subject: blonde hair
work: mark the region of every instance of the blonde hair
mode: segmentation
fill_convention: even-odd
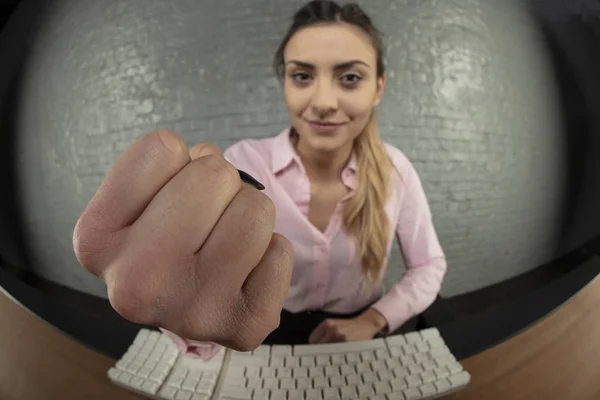
[[[360,261],[363,272],[368,281],[370,290],[374,289],[381,279],[382,271],[387,261],[387,248],[390,236],[390,220],[386,210],[387,201],[389,197],[390,181],[394,166],[379,135],[374,110],[363,132],[355,140],[354,144],[357,160],[357,183],[355,193],[345,201],[343,212],[343,224],[348,234],[355,239],[356,247],[356,257]]]

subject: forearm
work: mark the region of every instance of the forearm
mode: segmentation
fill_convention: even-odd
[[[446,262],[444,258],[437,258],[425,265],[409,268],[400,280],[392,287],[390,291],[371,307],[376,310],[385,318],[389,331],[394,331],[404,324],[408,320],[414,316],[421,313],[431,305],[439,293],[442,281],[446,271]]]

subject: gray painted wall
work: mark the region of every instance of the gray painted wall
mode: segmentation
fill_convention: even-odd
[[[159,0],[66,0],[50,2],[25,72],[18,126],[19,177],[26,215],[25,228],[41,276],[86,292],[106,297],[104,285],[81,268],[73,255],[71,240],[74,223],[116,158],[134,139],[161,126],[178,132],[189,146],[202,141],[217,143],[223,149],[242,138],[273,136],[286,126],[288,119],[279,85],[270,68],[272,55],[293,13],[304,1],[256,0],[235,1]],[[403,150],[417,167],[430,202],[439,236],[450,265],[442,293],[445,297],[460,294],[504,280],[555,258],[562,194],[562,137],[552,75],[545,49],[520,1],[464,0],[383,0],[362,3],[387,37],[388,90],[378,112],[382,138]],[[387,282],[397,280],[404,268],[398,246],[394,246]],[[3,33],[18,42],[16,23]]]

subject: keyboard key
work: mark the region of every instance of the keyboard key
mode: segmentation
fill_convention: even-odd
[[[410,332],[405,334],[406,342],[409,344],[411,344],[421,340],[421,336],[419,332]]]
[[[341,366],[341,375],[345,376],[349,375],[357,373],[356,372],[356,370],[354,366],[352,365],[345,365]]]
[[[221,389],[220,396],[232,399],[247,400],[252,400],[252,390],[247,388],[243,388],[229,387],[226,386]]]
[[[195,393],[194,393],[191,398],[190,400],[208,400],[211,398],[208,396],[203,394]]]
[[[452,386],[449,380],[447,379],[440,379],[436,381],[435,380],[434,384],[438,392],[438,393],[443,392],[450,390]]]
[[[340,388],[346,385],[344,377],[340,376],[329,376],[330,385],[329,386],[333,388]]]
[[[293,349],[291,345],[275,345],[271,346],[271,357],[276,356],[291,356],[293,353]]]
[[[424,397],[428,397],[433,395],[437,393],[436,387],[431,383],[426,383],[422,385],[419,388],[421,392]]]
[[[285,365],[285,361],[284,357],[278,356],[276,357],[272,357],[270,360],[269,366],[272,367],[284,367]]]
[[[323,391],[323,399],[326,400],[340,400],[339,390],[336,388],[325,388]]]
[[[175,396],[177,392],[177,389],[173,387],[169,386],[164,386],[160,391],[159,395],[164,398],[167,399],[171,400],[175,400]]]
[[[307,389],[305,393],[305,396],[306,400],[323,400],[322,395],[322,391],[319,389],[311,388],[313,389]]]
[[[275,378],[276,376],[276,370],[275,368],[267,367],[262,367],[260,376],[264,379],[269,378]]]
[[[296,367],[300,367],[300,358],[296,356],[286,356],[285,359],[285,363],[286,367],[291,367],[295,368]]]
[[[438,347],[445,346],[445,343],[441,337],[434,337],[426,339],[426,341],[430,347],[431,349]]]
[[[269,400],[270,398],[270,390],[268,389],[257,389],[253,391],[252,400]]]
[[[175,397],[175,400],[190,400],[193,394],[194,393],[184,390],[180,390],[182,391],[178,391]]]
[[[390,354],[388,350],[384,348],[379,349],[375,350],[376,359],[384,361],[385,360],[390,356]]]
[[[312,382],[310,378],[300,378],[296,379],[296,387],[299,389],[307,389],[312,388]]]
[[[421,379],[419,375],[410,375],[406,377],[405,378],[405,379],[409,387],[417,387],[421,385],[422,383]]]
[[[423,370],[421,366],[417,364],[413,364],[408,366],[408,371],[409,369],[410,374],[418,374],[422,372],[423,372]]]
[[[432,371],[439,367],[437,365],[434,360],[426,360],[422,362],[421,365],[424,371]]]
[[[283,389],[273,389],[275,390],[271,390],[271,393],[270,398],[273,399],[286,399],[287,397],[287,390]]]
[[[300,360],[300,366],[311,367],[317,366],[316,365],[316,358],[313,356],[302,356]]]
[[[366,385],[360,385],[357,387],[358,391],[358,397],[362,399],[363,398],[371,396],[375,394],[374,390],[372,385],[368,385],[364,384]]]
[[[359,374],[354,374],[346,377],[346,380],[348,385],[358,385],[362,384],[362,380]]]
[[[360,358],[359,353],[347,353],[345,358],[346,358],[347,363],[352,364],[356,364],[360,362]]]
[[[395,392],[399,392],[403,390],[408,388],[408,385],[405,379],[401,378],[397,378],[390,381],[391,386],[393,391]]]
[[[363,362],[368,362],[376,360],[375,352],[373,351],[362,351],[360,354],[361,358]]]
[[[470,376],[466,371],[462,371],[454,375],[452,375],[448,378],[453,388],[456,388],[467,384],[470,380]]]
[[[282,378],[280,381],[280,388],[283,389],[295,389],[295,381],[291,377],[289,378]]]
[[[356,387],[352,386],[349,386],[341,388],[341,398],[342,400],[351,399],[355,399],[357,396],[357,392]]]
[[[331,363],[334,365],[342,365],[346,364],[345,355],[343,354],[333,354],[331,357]]]
[[[195,389],[196,392],[199,393],[211,395],[214,389],[214,384],[210,382],[202,380],[203,381],[199,382]]]
[[[308,377],[308,368],[306,367],[298,367],[292,369],[292,376],[295,378]]]
[[[440,334],[437,328],[433,327],[432,328],[428,328],[420,331],[420,335],[425,339],[440,337]]]
[[[390,336],[385,339],[385,341],[390,348],[393,347],[405,345],[407,344],[406,338],[402,335],[393,335],[395,336]]]
[[[138,376],[133,376],[129,382],[130,383],[128,384],[137,389],[141,389],[142,386],[145,381],[144,379]]]
[[[377,378],[375,374],[372,372],[368,372],[363,374],[362,375],[362,379],[363,383],[367,384],[368,383],[372,383],[377,382]]]
[[[374,387],[376,395],[377,394],[383,394],[390,393],[391,391],[391,387],[389,383],[390,382],[384,381],[386,382],[379,382],[375,383]]]
[[[318,355],[316,358],[316,365],[319,366],[329,366],[331,362],[330,361],[330,356],[328,355]]]
[[[356,365],[356,369],[358,373],[364,373],[371,372],[371,368],[369,363],[367,362],[363,362]]]
[[[439,346],[434,348],[429,351],[429,355],[433,358],[436,358],[445,355],[450,354],[450,351],[446,345],[442,345],[444,346]]]
[[[278,389],[279,387],[279,382],[277,378],[265,378],[263,382],[263,383],[262,387],[266,389]]]
[[[287,400],[304,400],[304,395],[303,391],[298,390],[288,391],[288,396]]]
[[[436,362],[439,367],[442,367],[447,365],[452,364],[456,362],[456,360],[454,356],[450,354],[446,355],[436,358]]]
[[[439,379],[445,378],[449,376],[450,374],[449,370],[447,368],[443,367],[439,367],[435,369],[434,372],[438,378]]]
[[[276,376],[278,379],[287,378],[291,378],[292,376],[292,369],[290,368],[285,368],[283,367],[276,370]]]
[[[427,383],[435,381],[437,378],[437,377],[433,371],[426,371],[421,373],[420,374],[421,380],[425,383]]]
[[[406,400],[420,400],[422,396],[420,390],[416,387],[412,387],[414,388],[410,388],[403,390],[403,394]]]
[[[149,394],[156,394],[157,391],[160,386],[158,383],[150,381],[146,381],[142,386],[142,391]]]
[[[133,375],[127,372],[124,371],[118,376],[118,380],[119,382],[124,384],[128,384],[131,379],[132,377],[133,379]]]
[[[328,354],[352,352],[371,350],[375,350],[379,348],[385,348],[385,343],[382,338],[368,340],[337,343],[332,343],[309,345],[294,345],[294,355],[309,355]]]
[[[377,376],[380,382],[381,381],[390,381],[394,378],[390,370],[385,369],[383,370],[377,371]]]
[[[462,365],[458,362],[456,362],[446,366],[446,367],[450,372],[452,374],[456,374],[463,370],[463,369]]]
[[[325,375],[328,376],[339,376],[340,374],[340,370],[338,366],[329,365],[329,366],[324,367]]]
[[[313,379],[313,387],[316,388],[326,388],[329,386],[328,383],[328,379],[325,377],[316,377],[314,378]]]

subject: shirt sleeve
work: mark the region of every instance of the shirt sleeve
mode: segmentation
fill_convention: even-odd
[[[442,281],[447,269],[447,263],[434,228],[430,208],[422,185],[414,166],[408,162],[401,180],[402,189],[404,193],[396,226],[395,233],[403,253],[406,266],[406,271],[401,278],[373,307],[384,316],[387,322],[387,332],[393,332],[414,316],[422,312],[431,305],[440,291]]]
[[[164,334],[172,340],[179,350],[187,356],[194,358],[201,358],[206,361],[210,360],[217,353],[221,350],[222,346],[213,342],[199,342],[190,340],[183,338],[176,334],[163,328],[159,328],[163,334]]]

